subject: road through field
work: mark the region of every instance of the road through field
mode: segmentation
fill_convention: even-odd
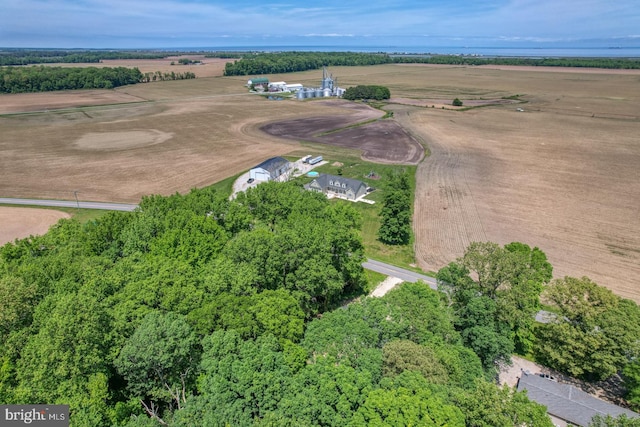
[[[0,204],[19,205],[44,206],[47,207],[61,207],[85,209],[107,210],[118,211],[132,211],[138,206],[134,204],[111,203],[99,202],[93,202],[65,200],[53,200],[31,199],[0,198]]]

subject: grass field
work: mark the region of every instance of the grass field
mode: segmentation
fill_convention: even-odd
[[[436,270],[461,255],[470,241],[487,240],[503,243],[518,240],[543,249],[555,268],[554,275],[588,276],[622,296],[640,301],[640,77],[639,71],[582,70],[401,65],[367,67],[334,67],[330,70],[343,88],[358,84],[380,84],[390,88],[394,101],[384,108],[433,153],[417,167],[414,213],[415,251],[418,265],[427,270]],[[137,202],[143,194],[169,194],[211,184],[239,173],[271,156],[306,151],[306,146],[267,135],[258,129],[266,123],[293,119],[348,114],[347,110],[315,101],[271,101],[245,92],[246,77],[208,77],[193,80],[142,84],[104,92],[106,106],[82,103],[96,97],[77,93],[79,108],[43,109],[59,94],[11,95],[11,110],[3,109],[0,116],[0,195],[11,197],[71,198],[76,190],[82,200]],[[317,70],[287,75],[269,75],[269,79],[318,86],[322,75]],[[484,105],[462,111],[451,107],[451,99],[458,97],[468,106]],[[326,146],[326,155],[339,148]]]

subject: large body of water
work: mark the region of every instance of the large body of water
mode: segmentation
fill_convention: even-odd
[[[410,47],[396,46],[356,46],[334,45],[284,45],[282,46],[237,46],[185,48],[181,49],[166,49],[170,50],[199,51],[260,51],[273,52],[288,51],[347,52],[376,52],[422,54],[440,54],[497,57],[524,57],[541,58],[548,57],[552,58],[563,57],[584,57],[589,58],[594,57],[601,58],[605,57],[620,58],[640,58],[640,46],[634,47],[552,47],[471,47],[460,46],[438,47],[422,47],[414,46]]]

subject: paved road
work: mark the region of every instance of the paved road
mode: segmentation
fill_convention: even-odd
[[[437,284],[436,279],[425,275],[384,263],[370,259],[369,259],[362,264],[364,268],[383,274],[401,279],[406,282],[416,283],[418,280],[422,280],[426,283],[433,289],[437,289]]]
[[[60,200],[23,199],[5,198],[0,198],[0,204],[25,205],[39,206],[56,207],[63,207],[89,209],[124,211],[132,211],[138,206],[134,204],[108,203],[95,202]]]
[[[62,200],[25,199],[7,198],[0,198],[0,204],[25,205],[55,207],[63,207],[89,209],[109,210],[120,211],[133,211],[138,205],[132,204],[110,203]],[[396,277],[404,281],[414,283],[421,279],[428,284],[431,288],[436,289],[437,285],[434,278],[388,264],[369,259],[362,264],[364,268],[389,276]]]

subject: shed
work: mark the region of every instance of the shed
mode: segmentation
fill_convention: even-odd
[[[303,89],[303,85],[301,84],[295,83],[297,84],[287,84],[286,86],[287,90],[292,91],[290,92],[295,92]]]
[[[629,418],[640,418],[639,414],[629,410],[609,403],[599,399],[569,384],[563,384],[539,375],[523,372],[517,387],[518,391],[526,390],[529,399],[545,406],[549,415],[578,426],[587,427],[594,416],[598,414],[602,416],[610,415],[614,417],[624,414]]]
[[[292,166],[290,162],[282,157],[274,157],[264,161],[250,170],[250,178],[251,178],[257,181],[268,181],[275,180],[279,178],[290,170]]]
[[[248,86],[255,85],[253,86],[257,85],[268,86],[269,82],[268,78],[262,77],[257,77],[255,78],[249,79],[247,83]]]
[[[358,180],[326,174],[322,174],[305,186],[306,190],[321,192],[329,196],[333,196],[343,198],[350,200],[355,200],[365,195],[366,194],[367,186],[364,182]]]

